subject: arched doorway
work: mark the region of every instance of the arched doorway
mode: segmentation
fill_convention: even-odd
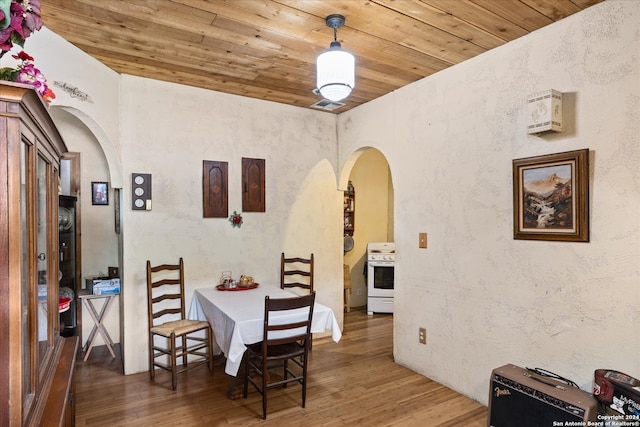
[[[357,307],[367,306],[367,287],[365,273],[365,268],[367,257],[367,243],[372,242],[394,242],[394,194],[391,170],[384,154],[375,148],[365,147],[352,154],[342,170],[341,179],[341,188],[346,189],[349,182],[354,186],[354,194],[353,249],[344,253],[344,264],[349,265],[351,284],[351,307]]]
[[[71,174],[76,182],[74,193],[77,198],[77,212],[82,214],[80,239],[81,243],[82,278],[77,285],[79,292],[86,277],[105,276],[109,267],[121,267],[122,237],[118,226],[121,214],[118,208],[121,202],[122,172],[112,143],[96,122],[83,112],[73,107],[59,106],[51,106],[50,113],[69,150],[72,154],[62,158],[71,157],[78,166]],[[118,296],[117,301],[105,314],[104,325],[114,342],[122,346],[122,331],[123,323],[117,306],[123,302]],[[86,307],[77,302],[78,335],[82,338],[81,345],[85,345],[93,325]],[[92,198],[92,182],[106,182],[108,186],[107,204],[93,207]],[[95,345],[105,345],[104,341],[99,337]],[[102,302],[96,302],[99,311]]]

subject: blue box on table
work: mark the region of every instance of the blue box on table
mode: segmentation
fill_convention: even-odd
[[[120,278],[108,278],[94,277],[92,278],[87,278],[85,281],[87,289],[94,295],[103,295],[116,294],[120,293]]]

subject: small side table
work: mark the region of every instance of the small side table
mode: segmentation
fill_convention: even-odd
[[[94,325],[90,334],[83,348],[85,353],[83,361],[87,361],[99,333],[102,336],[112,357],[115,358],[116,356],[112,348],[114,344],[103,323],[104,317],[107,310],[114,298],[119,295],[119,293],[103,295],[94,295],[87,290],[83,290],[78,293],[78,298],[82,300],[84,305],[88,310],[94,322]],[[105,299],[99,313],[96,309],[93,303],[93,299]]]

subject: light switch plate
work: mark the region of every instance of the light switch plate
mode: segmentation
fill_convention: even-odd
[[[427,233],[419,233],[419,248],[427,248]]]

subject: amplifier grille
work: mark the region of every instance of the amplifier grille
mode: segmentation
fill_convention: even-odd
[[[532,387],[527,386],[514,380],[505,377],[495,373],[494,377],[494,381],[536,399],[576,416],[583,418],[585,414],[585,410],[570,403],[554,397]],[[564,389],[564,386],[554,385],[553,386],[560,389]]]

